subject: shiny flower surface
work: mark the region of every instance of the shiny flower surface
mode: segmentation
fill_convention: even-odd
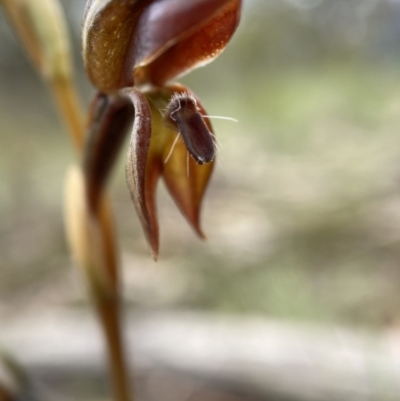
[[[87,3],[83,21],[83,51],[86,69],[89,77],[98,90],[92,102],[86,147],[84,154],[84,167],[87,183],[90,208],[97,208],[106,180],[126,134],[132,126],[126,169],[129,190],[154,257],[158,254],[159,238],[155,199],[155,191],[159,177],[163,178],[170,193],[181,211],[199,235],[204,237],[200,227],[199,216],[201,202],[213,169],[215,154],[214,134],[206,112],[199,100],[188,88],[170,81],[194,68],[205,64],[213,59],[223,50],[233,34],[239,22],[242,0],[92,0]]]

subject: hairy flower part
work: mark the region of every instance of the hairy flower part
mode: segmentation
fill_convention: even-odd
[[[209,130],[202,116],[199,111],[196,100],[192,94],[184,92],[180,93],[176,92],[171,98],[166,110],[163,120],[164,124],[178,130],[178,135],[180,135],[185,144],[187,150],[199,166],[200,165],[211,162],[215,156],[215,148],[213,135]]]
[[[233,34],[239,22],[240,16],[241,0],[123,0],[92,0],[87,3],[83,21],[83,53],[85,65],[89,78],[98,89],[105,93],[111,93],[122,88],[145,83],[160,85],[196,67],[212,60],[223,50]]]
[[[213,168],[213,162],[203,165],[196,163],[194,158],[190,157],[185,143],[182,139],[177,126],[167,126],[163,121],[162,113],[174,95],[178,91],[184,94],[188,94],[188,89],[182,86],[175,85],[170,88],[165,88],[150,92],[146,96],[147,107],[142,104],[141,108],[146,110],[140,118],[151,118],[151,126],[142,126],[140,130],[133,128],[128,154],[126,169],[128,186],[154,258],[157,258],[159,247],[159,234],[155,196],[157,183],[160,177],[164,179],[166,186],[179,209],[200,237],[205,238],[200,226],[200,212],[201,202],[208,184]],[[212,128],[209,122],[205,123],[207,133],[211,135]],[[206,112],[196,99],[196,104],[202,114]],[[142,153],[142,149],[148,146],[147,154]]]

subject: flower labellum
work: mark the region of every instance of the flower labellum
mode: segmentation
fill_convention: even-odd
[[[215,156],[215,147],[213,137],[206,125],[203,118],[198,109],[196,99],[188,93],[175,93],[172,97],[167,107],[166,113],[164,117],[164,121],[167,126],[172,124],[176,125],[189,153],[199,165],[211,162]]]
[[[202,165],[196,162],[196,158],[206,158],[199,140],[195,141],[193,156],[189,158],[188,148],[180,132],[177,124],[172,120],[167,124],[161,114],[162,110],[167,110],[171,99],[177,97],[176,92],[182,93],[187,98],[189,91],[186,87],[176,84],[166,88],[150,90],[143,95],[137,92],[131,95],[136,106],[135,117],[127,159],[126,170],[128,187],[137,212],[152,250],[153,258],[157,257],[159,244],[158,235],[158,225],[155,198],[156,188],[159,178],[163,178],[167,188],[178,207],[200,237],[205,238],[200,226],[200,206],[212,172],[214,163],[210,160],[208,164]],[[209,122],[200,124],[201,129],[198,133],[194,124],[187,129],[188,140],[192,141],[192,136],[199,138],[206,136],[212,138],[212,128]],[[201,117],[200,113],[206,113],[200,103],[190,93],[191,103],[195,101],[199,110],[193,111]]]

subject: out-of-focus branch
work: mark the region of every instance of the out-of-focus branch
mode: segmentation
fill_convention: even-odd
[[[74,81],[72,62],[68,33],[62,9],[58,2],[54,0],[1,0],[1,4],[20,39],[36,70],[44,80],[48,83],[60,113],[68,130],[69,135],[76,151],[80,151],[83,145],[84,135],[84,124],[82,114],[82,110]]]
[[[106,342],[111,373],[113,377],[114,389],[117,401],[129,401],[130,388],[128,384],[122,339],[120,312],[120,302],[119,273],[113,223],[110,217],[110,205],[107,198],[103,195],[99,206],[95,211],[91,211],[88,204],[84,177],[80,168],[74,166],[68,170],[65,191],[65,219],[68,239],[76,263],[82,270],[91,298],[100,320]]]

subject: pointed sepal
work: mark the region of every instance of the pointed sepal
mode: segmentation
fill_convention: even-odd
[[[152,158],[148,159],[152,130],[152,125],[151,121],[152,115],[150,107],[145,95],[133,88],[124,90],[124,94],[129,97],[134,107],[134,121],[128,150],[126,166],[126,173],[127,183],[131,196],[133,202],[152,252],[153,258],[157,258],[159,246],[159,238],[157,217],[154,196],[154,192],[157,180],[160,173],[160,168],[154,163]]]
[[[96,209],[101,198],[104,187],[117,158],[125,137],[129,131],[134,115],[134,110],[130,98],[121,93],[117,93],[113,95],[109,95],[98,93],[93,98],[90,108],[88,130],[83,155],[83,167],[85,175],[89,207],[93,210]]]

